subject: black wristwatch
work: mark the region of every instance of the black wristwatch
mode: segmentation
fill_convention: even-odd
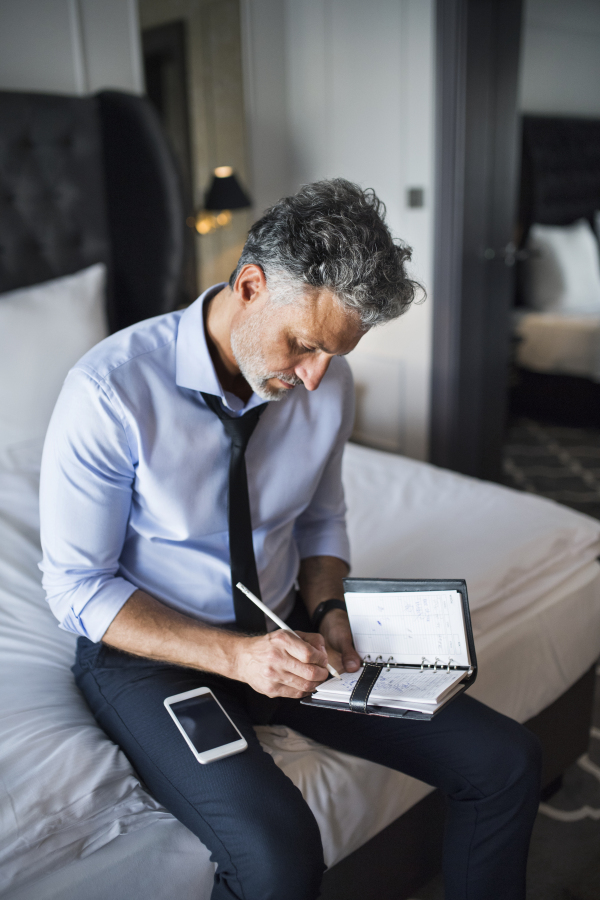
[[[345,612],[348,610],[344,601],[337,599],[328,599],[317,606],[311,617],[311,626],[314,633],[318,632],[320,624],[327,613],[334,609],[339,609]]]

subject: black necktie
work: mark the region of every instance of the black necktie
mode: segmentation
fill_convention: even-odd
[[[202,393],[203,398],[210,409],[220,418],[231,441],[231,452],[229,470],[228,515],[232,593],[237,626],[239,630],[251,633],[266,633],[265,615],[235,586],[240,581],[261,600],[260,589],[254,554],[245,455],[247,444],[267,404],[253,408],[241,417],[232,417],[225,412],[218,397]]]

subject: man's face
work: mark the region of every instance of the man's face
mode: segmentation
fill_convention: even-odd
[[[354,348],[365,332],[358,316],[344,309],[336,300],[330,291],[323,289],[309,289],[304,296],[296,302],[278,306],[269,299],[252,306],[245,315],[234,322],[231,332],[231,347],[240,370],[248,383],[261,398],[267,400],[279,400],[296,385],[303,384],[310,391],[317,389],[334,355],[346,355]]]

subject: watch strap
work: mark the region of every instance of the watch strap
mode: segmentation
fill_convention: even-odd
[[[311,626],[314,633],[318,632],[320,624],[327,613],[334,609],[339,609],[345,612],[348,610],[344,601],[337,599],[329,599],[319,604],[311,616]]]

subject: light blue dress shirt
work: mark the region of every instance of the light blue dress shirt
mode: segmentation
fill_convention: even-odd
[[[186,309],[144,321],[107,338],[85,355],[67,376],[49,426],[43,454],[40,496],[43,583],[50,605],[61,627],[98,642],[119,610],[138,587],[171,607],[207,623],[218,625],[235,622],[230,578],[227,501],[230,442],[220,420],[206,405],[200,392],[216,395],[233,416],[265,402],[254,393],[247,404],[221,389],[206,343],[202,309],[204,301],[225,286],[217,284]],[[263,601],[281,615],[287,614],[300,559],[316,555],[333,555],[349,561],[341,471],[342,453],[353,424],[353,388],[349,366],[343,358],[334,358],[317,391],[310,392],[300,385],[282,399],[267,406],[248,445],[246,457],[255,554]]]

